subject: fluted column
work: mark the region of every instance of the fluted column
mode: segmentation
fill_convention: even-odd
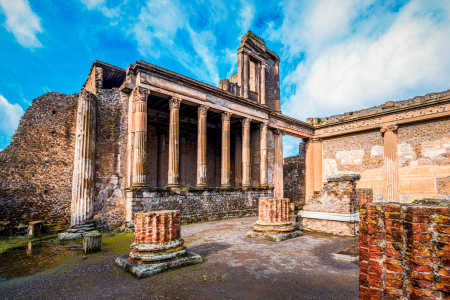
[[[197,186],[207,186],[207,163],[206,159],[207,157],[206,153],[207,139],[207,113],[208,107],[201,104],[198,108],[198,130],[197,153]]]
[[[135,108],[134,119],[134,144],[133,167],[133,186],[145,186],[146,182],[146,177],[144,168],[146,156],[147,140],[147,92],[145,89],[138,87],[133,90],[133,95]]]
[[[96,128],[96,99],[95,95],[90,93],[83,89],[80,93],[78,100],[76,127],[75,146],[74,153],[72,187],[71,216],[71,226],[82,224],[92,218],[93,214],[95,163],[95,150]]]
[[[244,54],[243,77],[243,96],[244,98],[248,98],[249,96],[249,59],[248,54],[244,53],[243,56]]]
[[[132,186],[133,170],[133,165],[134,143],[134,119],[135,109],[134,100],[132,96],[130,96],[128,100],[128,132],[127,155],[127,187],[128,187]]]
[[[266,87],[265,78],[265,74],[266,68],[265,63],[261,63],[261,65],[260,72],[261,70],[260,79],[260,104],[266,104],[266,94],[265,96],[266,90],[265,92]]]
[[[385,196],[387,202],[398,202],[399,184],[399,176],[397,150],[397,131],[398,127],[395,125],[392,125],[381,128],[381,132],[384,137],[384,157],[385,179]]]
[[[246,187],[250,186],[251,166],[250,153],[250,119],[246,118],[245,118],[243,119],[242,120],[242,187]]]
[[[230,187],[230,123],[231,113],[225,111],[222,115],[222,136],[221,169],[221,187]]]
[[[181,99],[177,98],[172,98],[169,102],[170,112],[169,135],[169,150],[168,173],[168,186],[179,186],[179,111],[180,107]]]
[[[284,189],[283,182],[283,148],[282,139],[283,135],[280,130],[275,130],[274,133],[275,160],[274,167],[274,198],[279,199],[283,198]]]
[[[267,187],[268,185],[268,176],[267,172],[268,172],[267,168],[268,164],[267,159],[267,123],[261,123],[260,126],[260,186],[263,187]]]

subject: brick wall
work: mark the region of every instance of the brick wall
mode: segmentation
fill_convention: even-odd
[[[360,238],[359,243],[360,299],[450,299],[450,248],[449,244],[450,226],[450,200],[418,200],[411,204],[389,203],[370,203],[360,209]]]
[[[284,158],[283,168],[284,186],[284,197],[290,199],[295,205],[296,209],[301,209],[305,203],[305,143],[301,142],[299,145],[299,154],[296,156]]]
[[[59,93],[47,93],[42,96],[34,99],[22,118],[9,146],[4,150],[0,152],[0,220],[7,220],[15,224],[41,219],[49,222],[68,223],[70,219],[71,186],[72,182],[74,138],[75,130],[75,115],[77,107],[77,95],[67,95]]]

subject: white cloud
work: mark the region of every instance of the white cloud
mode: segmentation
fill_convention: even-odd
[[[329,15],[323,13],[321,2],[314,7],[309,8],[308,20],[290,24],[292,35],[299,30],[298,26],[310,23],[306,27],[311,33],[311,38],[304,34],[305,40],[301,41],[295,36],[283,41],[286,51],[284,58],[289,58],[301,51],[306,51],[305,59],[284,79],[283,85],[287,90],[293,87],[295,91],[284,104],[283,111],[297,117],[321,116],[353,110],[378,104],[390,99],[400,99],[449,88],[450,76],[450,57],[447,50],[450,46],[450,14],[449,5],[438,1],[416,1],[409,2],[395,14],[385,7],[370,8],[376,11],[371,14],[365,11],[370,1],[362,5],[348,1],[345,9],[336,12],[336,17],[332,12],[336,9],[335,5]],[[287,29],[286,20],[295,19],[299,12],[284,9],[285,20],[280,28],[272,29],[271,38],[282,35]],[[327,16],[325,20],[335,20],[326,27],[321,22],[311,25],[311,14]],[[367,14],[355,23],[355,19],[363,12]],[[335,32],[329,28],[341,27]]]
[[[39,18],[32,10],[27,0],[0,0],[0,5],[6,16],[6,27],[8,31],[12,32],[19,44],[28,48],[35,48],[43,46],[36,36],[38,33],[42,33],[43,31],[41,27]]]
[[[24,111],[21,106],[17,104],[13,104],[9,103],[7,99],[0,94],[0,135],[6,135],[8,138],[12,136],[17,128],[21,117],[23,115]]]
[[[245,1],[241,1],[241,6],[239,9],[239,13],[238,24],[241,30],[241,34],[239,35],[238,39],[240,39],[242,35],[246,33],[250,28],[252,24],[254,17],[255,13],[255,9],[254,6],[249,3]]]
[[[106,5],[106,1],[104,0],[81,0],[82,3],[90,10],[98,10],[104,15],[109,18],[115,18],[119,16],[120,12],[121,5],[111,8],[107,6]]]

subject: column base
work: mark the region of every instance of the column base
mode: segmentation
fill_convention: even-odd
[[[291,224],[292,227],[293,225],[293,230],[292,230],[288,232],[278,231],[280,232],[272,231],[259,231],[253,230],[248,232],[246,236],[249,238],[256,238],[263,239],[275,242],[280,242],[289,239],[295,238],[300,236],[304,234],[303,233],[298,227]]]
[[[228,189],[232,187],[231,184],[224,184],[219,187],[222,189]]]
[[[147,264],[134,264],[129,261],[129,255],[123,255],[116,258],[115,264],[127,271],[131,273],[138,278],[143,278],[147,277],[163,272],[167,270],[178,268],[203,262],[203,260],[201,256],[195,253],[187,251],[185,255],[174,259],[169,261],[164,261],[155,263]]]
[[[205,183],[199,183],[201,184],[196,184],[196,187],[207,187],[207,184]]]

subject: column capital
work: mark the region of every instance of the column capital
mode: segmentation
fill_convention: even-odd
[[[273,128],[272,130],[275,135],[283,135],[284,133],[284,131],[280,129],[276,128]]]
[[[259,124],[260,128],[266,127],[267,129],[268,125],[268,122],[262,122],[260,123]]]
[[[222,120],[225,121],[229,122],[231,118],[232,113],[230,112],[222,112],[221,115]]]
[[[146,101],[148,95],[150,94],[148,89],[141,87],[137,86],[139,87],[135,87],[132,92],[133,100],[136,101]]]
[[[241,122],[244,127],[250,126],[250,121],[252,121],[248,118],[245,118],[241,119]]]
[[[393,132],[395,133],[398,129],[398,125],[394,124],[390,124],[392,125],[387,125],[383,126],[380,128],[380,132],[383,134],[387,132]]]
[[[175,96],[170,99],[169,100],[169,105],[170,109],[178,109],[180,108],[181,100],[182,102],[181,98],[177,97],[176,98]]]
[[[313,137],[308,140],[311,142],[320,142],[323,140],[321,138],[317,137]]]
[[[207,111],[208,111],[209,107],[205,105],[199,105],[198,107],[198,111],[200,115],[206,115]]]

